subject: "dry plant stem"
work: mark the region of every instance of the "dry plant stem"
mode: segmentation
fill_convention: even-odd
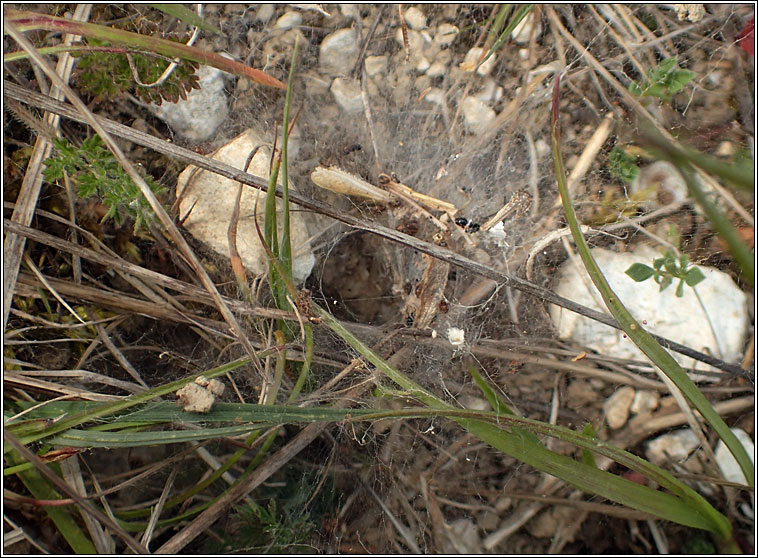
[[[50,155],[52,151],[52,144],[43,136],[38,136],[32,155],[27,168],[11,219],[22,224],[30,225],[43,180],[42,172],[42,164]],[[7,234],[4,242],[3,255],[3,332],[6,327],[16,280],[26,240],[12,234]],[[69,78],[73,67],[74,61],[70,54],[64,53],[59,59],[56,69],[66,83]],[[74,15],[74,20],[81,21],[88,19],[92,4],[77,5]],[[60,117],[48,112],[45,116],[45,128],[57,129]],[[63,100],[63,94],[60,88],[53,87],[50,92],[53,98]],[[79,37],[67,34],[64,39],[64,43],[68,45],[79,40]]]
[[[3,440],[15,448],[25,460],[33,464],[41,474],[56,488],[66,494],[76,502],[80,510],[92,516],[110,529],[123,540],[130,549],[139,554],[149,554],[148,550],[109,517],[96,508],[73,490],[59,477],[36,455],[29,450],[9,431],[3,426]]]
[[[157,503],[153,508],[148,524],[142,536],[141,542],[147,549],[153,536],[153,534],[159,518],[163,510],[169,494],[172,488],[179,469],[176,465],[170,473],[160,497]]]
[[[105,329],[101,324],[97,324],[96,327],[98,335],[104,344],[119,363],[140,386],[146,390],[150,389],[148,385],[143,381],[139,373],[128,360],[113,342],[108,335]],[[91,308],[88,308],[88,314],[95,315]]]
[[[504,273],[443,248],[384,226],[362,220],[311,199],[291,193],[290,201],[302,207],[326,215],[357,229],[364,230],[392,241],[403,244],[481,276],[533,295],[545,301],[578,313],[615,328],[619,329],[617,322],[609,316],[575,303],[521,279]],[[262,190],[267,191],[267,183],[261,178],[245,173],[240,170],[207,157],[108,120],[98,118],[105,128],[123,138],[202,168]],[[14,84],[4,81],[5,94],[13,98],[60,114],[75,121],[86,121],[77,111],[37,93],[27,91]],[[734,374],[746,373],[738,365],[734,365],[658,336],[653,336],[659,343],[682,354]],[[526,89],[533,91],[545,78],[540,76],[530,82]]]
[[[416,555],[420,555],[421,551],[414,539],[412,534],[408,528],[401,523],[379,496],[370,486],[361,479],[360,481],[366,491],[367,490],[379,505],[384,513],[386,514],[393,526],[401,536],[410,550]]]
[[[64,479],[72,488],[78,494],[83,498],[87,499],[87,493],[79,464],[79,459],[77,455],[74,455],[69,458],[62,461],[60,465],[62,474]],[[82,517],[97,550],[99,554],[109,554],[114,552],[115,548],[115,541],[110,537],[106,533],[102,527],[93,517],[88,514],[84,513]]]
[[[134,166],[125,156],[108,132],[103,128],[98,120],[73,91],[52,69],[46,60],[37,53],[35,48],[15,27],[6,21],[5,28],[9,35],[29,54],[31,58],[65,94],[71,103],[78,109],[111,151],[124,169],[140,190],[182,254],[188,261],[215,303],[219,311],[229,326],[231,333],[237,337],[265,383],[270,383],[271,379],[265,376],[256,356],[256,352],[236,319],[224,302],[215,286],[200,262],[156,197]]]
[[[75,369],[77,370],[18,370],[13,372],[20,376],[35,377],[67,378],[78,381],[99,383],[105,385],[121,389],[130,394],[134,394],[143,392],[144,388],[133,383],[120,380],[89,371]],[[67,395],[53,400],[64,399],[68,399]],[[45,401],[39,405],[47,404],[49,401]],[[29,411],[31,409],[27,409],[24,413]]]
[[[71,308],[48,282],[31,260],[28,255],[24,254],[24,261],[33,273],[54,297],[59,302],[68,310],[70,314],[74,316],[79,322],[83,324],[84,320]]]
[[[622,98],[627,105],[631,107],[638,116],[650,122],[659,133],[669,142],[679,150],[680,144],[662,125],[659,121],[652,116],[622,84],[593,56],[589,52],[562,24],[554,10],[549,6],[547,12],[551,21],[561,33],[596,72],[600,74],[616,91]],[[722,197],[750,226],[754,226],[754,219],[736,200],[733,195],[721,186],[718,182],[702,171],[698,169],[698,174],[708,186],[716,190]]]
[[[576,164],[572,170],[568,178],[568,187],[571,195],[575,197],[582,193],[578,190],[577,186],[591,166],[609,135],[613,124],[614,113],[607,113],[605,117],[597,128],[595,132],[590,139]],[[560,197],[553,207],[560,206]]]
[[[90,401],[111,401],[119,398],[117,396],[107,395],[96,393],[81,389],[63,386],[58,383],[52,383],[34,379],[8,371],[4,371],[3,376],[4,383],[54,393],[62,393],[71,398],[78,398]]]
[[[382,163],[381,161],[374,131],[374,126],[367,89],[367,83],[368,79],[366,74],[365,65],[361,64],[361,96],[364,113],[368,126],[370,136],[375,157],[375,166],[378,170],[382,168]]]

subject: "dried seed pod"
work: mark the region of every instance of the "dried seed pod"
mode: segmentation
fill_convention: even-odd
[[[323,167],[319,166],[311,172],[311,180],[318,186],[336,193],[364,198],[383,203],[388,203],[391,198],[389,193],[376,187],[349,173],[335,167]]]

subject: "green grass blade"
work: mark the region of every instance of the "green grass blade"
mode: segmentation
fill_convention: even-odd
[[[583,236],[573,208],[566,182],[566,176],[559,138],[558,115],[559,80],[557,77],[555,87],[553,105],[553,128],[552,139],[556,176],[568,224],[579,253],[591,279],[600,293],[608,309],[628,336],[677,386],[724,442],[735,457],[752,487],[753,467],[752,462],[743,446],[681,367],[666,350],[657,343],[647,331],[635,320],[610,287],[596,263]]]
[[[508,38],[516,27],[529,13],[532,9],[532,4],[526,4],[521,6],[509,23],[489,50],[484,58],[476,65],[476,70],[493,55],[495,54]]]
[[[45,512],[52,521],[76,554],[96,554],[97,550],[91,540],[81,528],[76,520],[71,506],[44,506]],[[36,469],[30,469],[18,473],[19,478],[35,499],[42,500],[60,500],[61,496]],[[18,466],[26,463],[16,451],[6,452],[5,458],[9,465]]]
[[[193,375],[158,387],[151,390],[116,401],[103,404],[96,404],[92,407],[88,407],[71,415],[62,417],[43,430],[29,433],[19,437],[20,442],[25,445],[36,442],[53,435],[70,429],[98,418],[104,418],[118,413],[132,407],[146,403],[157,397],[167,395],[174,392],[195,379],[198,375]],[[246,357],[231,362],[205,372],[204,376],[209,379],[225,374],[250,363],[250,359]],[[6,444],[3,451],[7,451],[11,448]],[[13,432],[13,423],[7,427]]]
[[[214,34],[220,35],[223,33],[218,29],[204,20],[195,12],[180,4],[148,4],[152,7],[180,20],[189,25],[195,26]]]
[[[52,438],[49,443],[63,446],[83,448],[93,448],[97,447],[110,448],[123,448],[172,444],[196,441],[196,442],[225,437],[235,436],[248,433],[252,430],[264,428],[265,425],[254,426],[248,424],[236,426],[213,428],[205,427],[198,430],[167,430],[144,432],[128,432],[120,431],[114,432],[71,429]]]

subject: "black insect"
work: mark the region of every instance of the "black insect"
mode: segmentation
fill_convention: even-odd
[[[343,149],[343,155],[348,155],[356,151],[358,151],[362,150],[362,146],[359,144],[353,144],[348,146]]]
[[[480,229],[480,225],[470,221],[464,217],[457,217],[455,220],[455,224],[464,229],[465,232],[470,233],[476,232]]]

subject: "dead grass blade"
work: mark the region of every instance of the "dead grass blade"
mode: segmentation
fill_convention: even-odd
[[[43,163],[50,155],[52,151],[52,144],[43,136],[39,136],[27,168],[11,219],[22,224],[29,225],[31,221],[43,181],[41,172]],[[3,252],[3,332],[5,329],[10,309],[17,275],[26,240],[13,234],[9,234],[5,237]],[[73,67],[74,59],[67,53],[62,53],[57,64],[56,71],[64,82],[68,81]],[[88,19],[91,8],[87,3],[77,6],[73,19],[80,21]],[[44,123],[47,128],[57,129],[59,117],[54,114],[47,113],[44,118]],[[53,87],[50,92],[51,97],[62,100],[64,95],[59,87]],[[73,35],[67,34],[64,38],[64,43],[69,45],[79,39]]]

